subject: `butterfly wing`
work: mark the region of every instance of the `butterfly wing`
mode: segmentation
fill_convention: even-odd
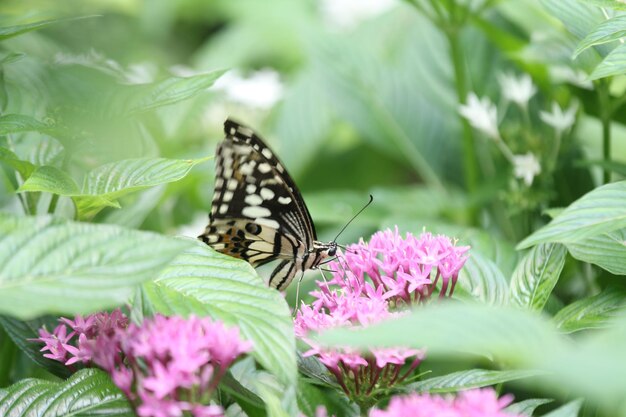
[[[300,193],[291,177],[276,156],[253,131],[231,120],[226,120],[224,127],[226,137],[218,146],[216,156],[216,172],[215,189],[210,216],[210,223],[200,238],[215,249],[227,254],[247,260],[254,266],[262,264],[278,258],[294,259],[312,245],[316,235],[312,220]]]

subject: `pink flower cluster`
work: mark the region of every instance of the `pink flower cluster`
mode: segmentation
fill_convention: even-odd
[[[329,349],[321,347],[307,337],[308,332],[317,332],[334,327],[362,327],[401,314],[394,309],[399,306],[427,300],[433,292],[438,280],[442,280],[441,297],[452,294],[460,269],[467,258],[465,254],[470,247],[456,247],[449,238],[423,233],[418,239],[409,233],[403,239],[395,228],[395,232],[388,230],[374,234],[369,243],[361,242],[357,245],[349,246],[344,253],[340,253],[337,260],[328,265],[334,271],[332,281],[318,282],[319,290],[311,293],[316,299],[311,305],[302,304],[294,322],[296,335],[312,346],[305,356],[316,355],[335,377],[348,396],[356,401],[371,396],[376,389],[383,390],[400,382],[412,373],[425,357],[424,350],[398,348],[372,349],[367,355],[348,348]]]
[[[337,263],[331,264],[331,268],[342,272],[334,274],[333,283],[342,286],[364,286],[369,279],[376,290],[381,292],[382,297],[396,306],[403,304],[407,305],[428,300],[436,288],[438,280],[442,280],[439,297],[452,295],[457,281],[459,272],[467,259],[466,253],[470,246],[456,246],[449,237],[441,235],[436,236],[426,232],[417,237],[408,232],[403,239],[396,226],[394,232],[388,229],[374,234],[368,243],[361,241],[357,244],[349,246]]]
[[[369,417],[494,417],[522,417],[522,415],[506,413],[503,409],[512,402],[512,396],[508,395],[498,398],[496,392],[490,388],[462,391],[456,397],[450,396],[441,396],[426,394],[414,394],[406,396],[397,396],[392,398],[386,410],[380,410],[374,409],[370,411]]]
[[[48,351],[44,357],[61,362],[73,369],[73,365],[79,362],[86,364],[92,361],[93,347],[97,340],[111,337],[127,329],[129,323],[128,319],[118,308],[110,313],[104,312],[93,314],[84,318],[79,315],[73,320],[65,318],[59,319],[60,324],[50,333],[44,328],[39,329],[39,338],[30,340],[46,344],[40,351]]]
[[[51,334],[44,329],[40,330],[39,340],[47,345],[42,349],[52,351],[46,356],[69,365],[78,361],[88,364],[92,363],[109,372],[114,382],[126,395],[134,406],[139,417],[177,417],[190,414],[194,417],[223,417],[223,409],[217,405],[206,405],[227,369],[238,356],[251,350],[251,343],[241,340],[238,328],[229,329],[220,322],[193,316],[188,318],[156,316],[143,322],[140,326],[128,323],[128,319],[117,309],[112,314],[100,313],[85,318],[78,317],[73,321],[61,318],[62,324]],[[71,328],[69,335],[66,326]]]

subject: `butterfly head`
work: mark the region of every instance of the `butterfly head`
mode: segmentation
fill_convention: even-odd
[[[316,253],[320,257],[319,262],[327,258],[336,256],[338,248],[338,244],[334,241],[326,243],[317,241],[315,241],[312,248],[308,251],[311,253]]]

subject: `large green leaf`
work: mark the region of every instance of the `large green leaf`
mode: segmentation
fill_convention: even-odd
[[[528,248],[533,245],[546,242],[555,242],[568,243],[626,227],[626,185],[626,181],[620,181],[599,187],[588,193],[573,203],[564,210],[548,224],[525,239],[518,245],[518,249]]]
[[[447,393],[474,388],[484,387],[499,384],[510,381],[541,375],[542,372],[527,370],[510,370],[502,371],[478,369],[465,370],[437,377],[427,379],[414,383],[410,384],[403,388],[409,391],[413,391],[435,393]]]
[[[513,274],[510,287],[510,300],[515,304],[533,310],[542,310],[554,288],[559,278],[564,265],[567,252],[564,246],[560,244],[542,244],[532,248],[519,263]]]
[[[626,275],[626,228],[624,228],[578,241],[569,243],[566,246],[572,256],[579,260],[597,265],[606,270],[616,275]]]
[[[575,400],[570,402],[547,414],[543,415],[543,417],[577,417],[583,403],[583,399],[578,399],[580,400]]]
[[[505,408],[505,412],[515,415],[520,415],[530,417],[534,416],[534,411],[540,406],[551,402],[554,400],[546,399],[530,399],[514,403]]]
[[[508,301],[508,285],[504,276],[498,267],[494,262],[477,252],[472,252],[459,274],[457,285],[471,294],[473,298],[488,304],[499,305],[505,305]]]
[[[55,375],[66,379],[71,373],[69,369],[61,363],[57,361],[43,357],[43,353],[39,350],[44,346],[42,344],[28,340],[39,337],[38,330],[44,326],[49,330],[54,329],[58,323],[58,317],[46,316],[31,320],[23,321],[7,316],[0,315],[0,326],[2,326],[13,342],[23,353],[36,363]]]
[[[595,68],[589,77],[590,80],[594,80],[626,73],[626,45],[620,44],[611,51]]]
[[[178,257],[163,272],[155,282],[144,285],[144,292],[153,309],[164,314],[199,315],[208,315],[239,327],[245,337],[254,343],[253,354],[259,363],[279,377],[284,384],[295,384],[296,372],[295,341],[291,316],[287,305],[280,293],[268,287],[247,263],[215,252],[203,243],[195,241],[194,247]]]
[[[64,196],[73,196],[80,195],[80,191],[76,182],[72,179],[70,175],[55,167],[51,166],[40,166],[35,169],[27,180],[22,185],[18,190],[20,192],[48,192]]]
[[[611,8],[615,10],[622,10],[622,11],[626,10],[626,5],[623,1],[619,0],[579,0],[582,2],[601,7]]]
[[[553,319],[558,328],[565,332],[574,332],[587,329],[594,329],[606,327],[610,325],[610,319],[619,313],[623,312],[626,308],[626,290],[618,288],[609,288],[599,294],[578,300],[568,305],[559,311]]]
[[[28,178],[35,169],[34,165],[28,161],[22,160],[14,153],[10,150],[4,147],[0,147],[0,162],[3,162],[11,167],[17,171],[24,179]]]
[[[83,16],[85,17],[52,19],[26,24],[4,27],[0,27],[0,41],[32,31],[41,29],[54,24],[61,23],[65,23],[69,21],[92,17],[94,16]]]
[[[320,342],[342,346],[348,345],[368,349],[380,346],[428,347],[429,357],[446,357],[459,360],[467,353],[490,357],[497,363],[505,363],[510,367],[545,371],[544,375],[536,376],[533,385],[541,388],[543,392],[562,393],[564,389],[571,389],[572,394],[584,396],[605,410],[606,415],[617,415],[617,410],[623,410],[623,399],[626,392],[623,382],[623,376],[626,372],[626,363],[623,359],[623,353],[626,348],[626,316],[621,315],[613,319],[608,329],[588,334],[586,338],[573,339],[560,333],[546,318],[536,313],[517,308],[464,304],[443,303],[439,305],[423,306],[404,316],[373,325],[361,330],[348,332],[337,328],[317,337]]]
[[[0,395],[0,415],[8,417],[68,417],[72,416],[91,417],[105,416],[110,417],[131,417],[135,415],[121,391],[116,387],[106,373],[97,369],[86,369],[78,372],[66,381],[58,382],[36,379],[24,379],[7,388],[4,395]]]
[[[48,129],[48,125],[37,120],[29,116],[17,114],[8,114],[0,116],[0,136],[5,135],[22,132],[35,131],[44,131]]]
[[[17,191],[34,192],[32,191],[48,192],[72,198],[76,204],[79,219],[87,219],[92,217],[105,207],[119,207],[117,199],[130,193],[150,187],[179,180],[186,176],[194,165],[208,160],[208,158],[189,160],[184,160],[160,158],[142,158],[118,161],[101,166],[88,173],[81,189],[69,175],[57,168],[48,166],[38,167]]]
[[[180,77],[172,77],[156,83],[145,86],[141,86],[140,90],[126,107],[129,112],[134,114],[148,111],[193,97],[197,94],[207,90],[221,76],[227,71],[225,70],[216,70],[211,72],[196,75],[184,78]]]
[[[626,16],[623,15],[619,15],[603,22],[599,25],[582,40],[578,45],[574,53],[574,58],[586,49],[594,45],[617,41],[626,35]]]
[[[368,348],[379,346],[401,346],[419,348],[428,347],[428,356],[449,355],[460,355],[466,353],[489,355],[505,359],[511,363],[529,362],[534,357],[546,354],[546,346],[552,351],[561,351],[564,347],[564,343],[553,327],[546,319],[517,308],[509,308],[466,303],[441,303],[415,309],[408,315],[371,326],[359,331],[347,332],[339,330],[332,330],[320,336],[320,340],[328,343]]]
[[[137,285],[153,277],[177,255],[189,246],[189,242],[149,233],[134,231],[112,226],[77,223],[51,217],[15,217],[0,213],[0,312],[26,319],[46,313],[72,314],[82,314],[118,305],[128,300]]]

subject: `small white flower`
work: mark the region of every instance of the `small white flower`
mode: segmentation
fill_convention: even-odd
[[[459,106],[459,111],[462,116],[468,120],[472,127],[484,133],[488,136],[494,139],[500,139],[500,136],[497,123],[497,110],[495,106],[488,97],[478,98],[475,93],[471,92],[467,98],[467,104]]]
[[[275,71],[270,69],[265,69],[254,72],[248,77],[244,78],[239,73],[232,71],[219,78],[213,87],[217,90],[223,90],[229,100],[251,107],[266,109],[271,107],[282,98],[284,89],[283,85],[280,80],[279,74]]]
[[[540,111],[540,117],[542,121],[551,126],[560,134],[572,127],[575,121],[575,116],[578,109],[578,103],[575,102],[568,108],[564,112],[556,102],[552,102],[552,112]]]
[[[527,154],[523,155],[514,155],[512,160],[514,171],[514,176],[517,178],[522,179],[527,186],[531,186],[534,178],[536,176],[541,172],[541,167],[538,160],[532,153],[528,152]]]
[[[528,74],[524,74],[518,78],[512,73],[506,74],[501,72],[497,77],[502,90],[502,93],[505,99],[515,103],[521,107],[525,108],[532,96],[538,91],[533,83],[531,78]]]

